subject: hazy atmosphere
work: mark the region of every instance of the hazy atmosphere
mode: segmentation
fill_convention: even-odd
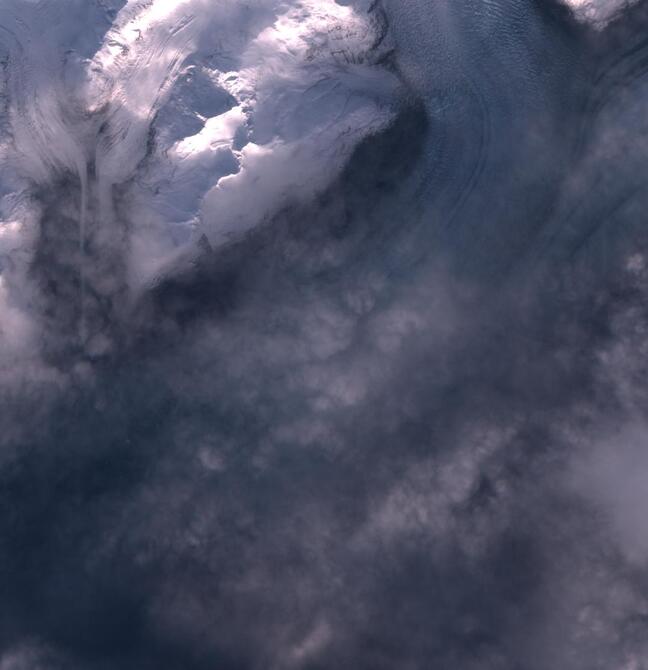
[[[0,670],[648,670],[648,0],[0,0]]]

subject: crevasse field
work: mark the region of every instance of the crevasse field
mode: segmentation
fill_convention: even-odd
[[[648,670],[648,0],[0,0],[0,670]]]

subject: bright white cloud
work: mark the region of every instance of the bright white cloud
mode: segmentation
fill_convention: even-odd
[[[331,0],[284,1],[274,0],[223,0],[216,3],[205,0],[129,0],[116,15],[102,38],[98,25],[107,18],[96,6],[84,33],[97,36],[94,48],[88,42],[71,49],[79,38],[77,6],[73,0],[32,3],[11,0],[0,7],[0,23],[8,59],[9,123],[5,142],[0,145],[9,191],[4,196],[0,240],[27,249],[31,243],[27,225],[16,226],[15,202],[26,204],[33,185],[47,186],[66,174],[81,183],[80,196],[66,215],[78,219],[80,246],[87,236],[102,235],[103,244],[118,233],[115,186],[129,185],[129,283],[136,292],[176,257],[179,248],[205,233],[214,246],[241,236],[293,200],[307,200],[331,183],[358,142],[390,121],[398,85],[396,78],[375,64],[375,29],[368,16]],[[21,220],[39,220],[36,207],[29,213],[22,212]],[[163,114],[169,104],[174,112]]]
[[[634,0],[565,0],[566,3],[575,10],[578,16],[586,20],[596,23],[604,23],[610,19],[613,15],[625,6],[631,4]]]

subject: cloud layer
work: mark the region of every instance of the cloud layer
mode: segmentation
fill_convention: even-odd
[[[185,670],[461,668],[467,670],[640,670],[648,666],[646,561],[645,335],[648,270],[642,225],[646,86],[643,64],[648,5],[638,1],[603,25],[550,0],[471,2],[164,2],[7,1],[0,10],[0,42],[4,67],[0,195],[0,670]]]

